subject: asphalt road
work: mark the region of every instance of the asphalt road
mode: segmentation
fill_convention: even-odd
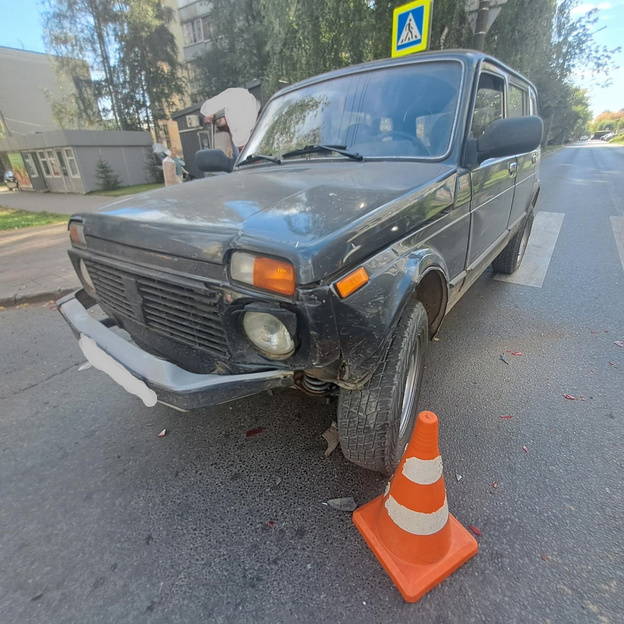
[[[322,434],[333,418],[336,409],[291,391],[182,415],[162,406],[148,410],[97,370],[77,371],[83,359],[69,330],[56,312],[36,305],[0,312],[0,620],[1,624],[178,623],[374,623],[397,622],[458,623],[624,623],[624,456],[624,350],[613,343],[624,338],[624,270],[618,254],[610,217],[624,216],[624,148],[593,143],[571,146],[543,160],[540,210],[565,214],[542,288],[499,282],[487,271],[450,313],[430,351],[420,407],[438,413],[450,510],[463,524],[480,528],[480,554],[413,606],[404,602],[351,523],[351,517],[321,504],[329,498],[352,495],[360,505],[382,492],[385,479],[346,462],[339,451],[324,459]],[[266,431],[248,439],[244,432],[260,426]]]

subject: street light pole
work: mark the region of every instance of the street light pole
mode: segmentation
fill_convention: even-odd
[[[485,38],[488,26],[488,15],[490,8],[490,0],[480,0],[479,7],[476,19],[476,25],[473,40],[473,49],[480,51],[483,51]]]

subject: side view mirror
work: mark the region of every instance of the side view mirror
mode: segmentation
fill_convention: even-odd
[[[197,151],[195,156],[197,168],[204,172],[231,172],[233,168],[236,159],[227,157],[223,151],[218,149],[206,149]]]
[[[533,116],[517,117],[497,120],[491,124],[477,142],[477,154],[479,163],[491,158],[504,157],[529,152],[538,148],[542,140],[543,132],[543,123],[540,117]]]

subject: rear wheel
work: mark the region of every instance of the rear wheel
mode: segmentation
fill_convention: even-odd
[[[364,387],[358,390],[340,389],[337,421],[342,451],[346,458],[363,467],[389,475],[393,473],[400,460],[409,441],[415,424],[418,400],[424,367],[424,361],[428,339],[428,323],[426,311],[420,301],[412,300],[407,304],[399,322],[393,333],[388,349],[371,378]]]
[[[493,262],[492,267],[496,273],[511,274],[515,272],[519,267],[525,254],[532,227],[534,217],[531,211],[526,218],[523,225]]]

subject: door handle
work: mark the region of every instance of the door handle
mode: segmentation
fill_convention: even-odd
[[[534,151],[531,156],[531,160],[532,164],[535,164],[537,160],[537,155]]]
[[[513,163],[509,163],[508,168],[509,174],[511,177],[515,177],[517,170],[517,163],[515,162],[511,162]]]

